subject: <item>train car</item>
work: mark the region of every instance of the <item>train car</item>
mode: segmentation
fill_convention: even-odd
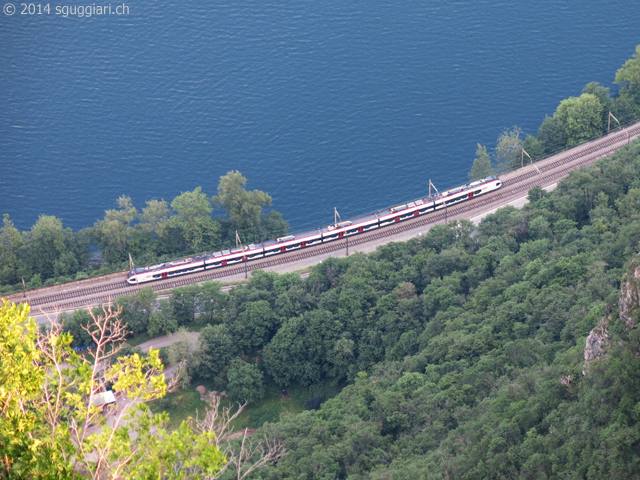
[[[206,256],[205,263],[206,269],[223,267],[226,266],[263,257],[263,244],[251,244],[243,247],[237,247],[230,249],[217,252]]]
[[[339,222],[317,229],[297,233],[264,242],[170,262],[134,269],[128,273],[126,281],[132,285],[215,268],[219,268],[245,261],[250,261],[348,237],[403,221],[460,203],[499,189],[503,184],[497,176],[491,176],[446,191],[348,220]]]
[[[459,203],[465,200],[471,199],[477,196],[491,192],[501,187],[502,183],[497,176],[491,176],[484,179],[469,183],[459,187],[445,191],[440,194],[415,200],[380,212],[380,228],[394,223],[402,221]]]
[[[204,256],[198,256],[154,265],[146,267],[137,268],[129,272],[126,279],[128,283],[133,285],[155,280],[159,280],[181,275],[193,273],[205,270]]]
[[[350,236],[359,234],[369,230],[379,228],[379,218],[376,212],[358,217],[351,220],[336,223],[328,226],[322,229],[322,236],[323,242],[328,242],[342,238],[346,236]]]
[[[268,256],[278,254],[311,246],[322,243],[322,239],[320,230],[314,229],[278,238],[279,239],[264,242],[264,257]]]

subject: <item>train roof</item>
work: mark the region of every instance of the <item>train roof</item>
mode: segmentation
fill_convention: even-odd
[[[183,259],[179,259],[167,262],[157,264],[149,266],[143,267],[134,268],[132,272],[136,274],[163,269],[163,268],[167,268],[193,263],[204,260],[208,255],[200,255]]]
[[[256,244],[256,246],[262,246],[267,247],[275,245],[281,243],[311,237],[309,236],[318,235],[322,230],[317,228],[294,233],[281,237],[281,242],[276,239],[268,240],[260,244]]]

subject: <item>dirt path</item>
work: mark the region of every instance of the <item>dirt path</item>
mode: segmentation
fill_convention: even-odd
[[[181,340],[181,336],[175,332],[174,334],[161,336],[150,340],[138,345],[141,349],[144,352],[148,351],[150,347],[157,349],[168,346]],[[190,339],[190,344],[192,349],[194,349],[197,343],[197,340],[201,332],[188,332]]]

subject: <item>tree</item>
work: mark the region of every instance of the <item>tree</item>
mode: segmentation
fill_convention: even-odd
[[[75,274],[81,264],[86,264],[88,253],[88,245],[83,245],[70,228],[64,228],[61,220],[53,216],[41,215],[32,227],[30,231],[25,234],[25,240],[22,247],[21,254],[23,261],[33,274],[40,274],[43,279],[59,276]]]
[[[194,284],[183,287],[173,289],[169,301],[171,308],[171,316],[176,320],[178,325],[184,325],[193,322],[198,309],[201,290],[200,286]]]
[[[10,219],[8,214],[4,214],[3,219],[3,225],[0,229],[0,285],[8,285],[20,282],[19,271],[22,264],[19,258],[19,252],[23,242],[23,238],[18,229],[15,228],[13,223]]]
[[[274,436],[253,435],[249,437],[247,428],[238,440],[233,440],[236,436],[230,426],[241,414],[248,403],[238,404],[236,410],[232,405],[221,408],[221,396],[214,396],[211,400],[203,418],[196,417],[191,423],[192,429],[196,434],[212,434],[213,444],[216,448],[224,451],[228,462],[218,474],[222,474],[230,466],[234,467],[236,480],[242,480],[261,467],[274,464],[287,453],[284,442]]]
[[[278,320],[271,307],[270,303],[264,300],[261,300],[248,303],[243,311],[238,314],[232,321],[228,323],[229,330],[237,345],[241,349],[247,354],[266,345],[276,332],[279,325]]]
[[[239,354],[238,349],[225,325],[208,325],[202,330],[198,340],[198,345],[193,357],[192,369],[195,375],[204,379],[212,379],[223,373],[233,358]]]
[[[266,193],[259,190],[247,191],[244,187],[248,180],[238,171],[231,171],[221,177],[218,187],[218,195],[211,198],[213,203],[226,211],[225,232],[225,238],[232,243],[235,239],[235,231],[239,232],[242,240],[245,244],[283,235],[288,230],[288,225],[279,213],[271,211],[264,215],[263,208],[271,206],[272,198]]]
[[[99,478],[134,478],[141,467],[157,478],[163,472],[168,472],[178,464],[180,469],[195,466],[212,475],[221,470],[225,462],[222,452],[210,443],[212,434],[200,435],[184,427],[179,435],[167,433],[162,427],[167,415],[151,416],[144,402],[162,396],[167,389],[158,352],[150,350],[148,356],[117,357],[126,334],[125,324],[118,319],[119,311],[105,306],[100,316],[91,312],[92,321],[86,328],[95,346],[90,358],[79,357],[69,347],[73,337],[62,332],[61,324],[53,319],[49,329],[38,333],[34,320],[28,318],[29,307],[25,304],[17,305],[3,301],[0,311],[0,433],[0,450],[2,454],[2,471],[10,478],[68,478],[72,476]],[[106,383],[110,384],[117,398],[115,405],[97,407]],[[169,449],[175,452],[174,457],[168,459],[164,452]]]
[[[191,351],[191,336],[187,330],[182,328],[175,333],[179,340],[174,342],[168,347],[168,363],[172,366],[179,364],[190,357]]]
[[[615,83],[622,85],[615,102],[618,119],[624,124],[635,120],[640,114],[640,45],[638,45],[632,58],[626,61],[624,65],[617,71],[615,78]]]
[[[221,177],[218,187],[218,195],[212,198],[213,203],[225,210],[229,221],[231,229],[240,231],[249,228],[256,227],[260,222],[263,207],[267,206],[271,206],[272,199],[267,193],[257,190],[249,192],[244,187],[248,180],[238,171],[230,171],[226,175]]]
[[[122,317],[129,327],[134,333],[139,334],[147,331],[149,320],[153,312],[156,301],[157,295],[151,287],[148,286],[141,289],[133,295],[121,297],[117,298],[114,303],[118,305],[122,308]]]
[[[495,155],[496,161],[500,169],[507,170],[520,166],[521,160],[521,153],[523,146],[523,140],[521,139],[522,131],[519,127],[515,126],[510,129],[505,129],[498,139],[496,146]]]
[[[609,112],[612,112],[617,115],[615,103],[610,94],[610,89],[601,85],[597,82],[590,82],[585,87],[582,92],[594,95],[598,100],[602,106],[602,134],[606,133],[606,127],[608,124],[609,116]],[[618,127],[616,122],[611,129],[616,129],[613,127]]]
[[[138,215],[137,210],[132,203],[131,198],[123,195],[117,201],[119,209],[111,209],[106,211],[104,219],[95,222],[91,235],[100,246],[102,250],[103,257],[107,263],[116,264],[127,259],[131,249],[130,246],[136,233],[134,225]]]
[[[227,390],[231,397],[237,400],[245,402],[256,402],[262,399],[264,395],[263,374],[255,364],[246,363],[239,359],[231,361],[227,374],[228,379]]]
[[[4,473],[9,478],[25,478],[30,474],[45,474],[50,471],[49,462],[55,466],[53,472],[58,471],[61,476],[70,474],[70,464],[61,462],[60,451],[56,444],[41,441],[36,444],[33,438],[33,432],[43,433],[45,425],[43,412],[25,408],[40,399],[42,386],[45,378],[45,369],[38,366],[43,355],[36,346],[37,330],[34,320],[28,318],[29,308],[26,304],[15,305],[7,302],[3,299],[0,308],[0,386],[0,447]],[[34,447],[40,447],[38,451]]]
[[[486,147],[478,143],[476,153],[476,159],[474,160],[472,168],[468,175],[470,180],[473,181],[485,178],[493,174],[493,170],[489,154],[487,152]]]
[[[224,308],[226,296],[221,290],[222,284],[219,282],[206,281],[200,285],[200,291],[197,299],[198,307],[200,314],[200,321],[213,323]]]
[[[178,386],[183,389],[188,387],[191,381],[188,365],[191,358],[191,337],[189,333],[186,329],[180,329],[176,334],[178,340],[171,344],[168,348],[168,363],[172,366],[179,366],[175,377]]]
[[[622,84],[636,94],[640,91],[640,45],[636,45],[636,50],[631,59],[627,60],[623,66],[616,72],[615,83]]]
[[[75,347],[92,347],[92,339],[87,330],[88,326],[92,320],[91,314],[87,310],[79,309],[70,314],[65,312],[60,315],[59,319],[62,324],[63,331],[71,335],[73,339],[71,345]]]
[[[588,93],[584,93],[579,97],[571,97],[562,101],[554,114],[563,126],[567,140],[567,146],[570,147],[577,145],[602,134],[603,128],[603,107],[601,103],[595,95]]]
[[[543,157],[545,152],[545,145],[542,141],[535,137],[531,135],[527,135],[523,143],[523,147],[525,151],[529,154],[532,160],[535,161]],[[528,159],[525,159],[525,165],[526,163]]]
[[[170,212],[168,201],[154,199],[146,202],[146,207],[142,209],[142,212],[139,216],[138,228],[147,233],[153,233],[159,236],[163,236]]]
[[[616,206],[619,213],[624,216],[627,217],[640,214],[640,189],[636,188],[631,188],[625,196],[616,200]]]
[[[544,146],[544,154],[549,155],[556,153],[565,148],[567,144],[567,137],[564,126],[559,118],[546,116],[541,125],[538,131],[537,138]]]
[[[151,349],[147,355],[118,356],[124,348],[125,325],[118,317],[119,311],[104,306],[100,315],[91,312],[92,321],[86,328],[95,345],[91,358],[80,357],[69,348],[72,337],[62,332],[60,324],[53,318],[49,329],[39,332],[26,304],[16,305],[3,300],[0,306],[0,477],[5,478],[66,478],[119,479],[159,478],[168,479],[216,479],[231,467],[238,480],[243,479],[258,468],[272,464],[286,453],[281,441],[264,438],[249,438],[246,430],[237,441],[230,425],[245,408],[220,407],[220,397],[213,398],[203,418],[187,419],[176,431],[168,432],[164,427],[168,420],[167,413],[151,415],[145,402],[162,396],[167,389],[158,352]],[[98,406],[105,384],[110,385],[116,397],[116,404]]]
[[[168,302],[164,301],[160,301],[160,310],[152,312],[149,316],[146,331],[151,337],[155,337],[161,335],[171,334],[177,330],[178,326],[177,320],[173,316],[168,314],[169,308],[162,308],[163,305],[168,305]]]
[[[171,206],[175,213],[167,222],[167,226],[177,228],[183,235],[189,249],[196,251],[216,245],[219,241],[220,235],[220,224],[211,217],[213,208],[206,194],[202,193],[201,187],[197,187],[193,192],[184,192],[171,202]]]
[[[280,386],[287,386],[293,381],[298,382],[303,385],[309,385],[320,382],[331,366],[328,360],[328,353],[344,328],[328,310],[314,310],[304,313],[299,317],[286,320],[271,341],[265,348],[263,357],[267,371]]]
[[[545,197],[546,193],[540,186],[533,186],[528,192],[528,197],[527,195],[528,200],[530,203],[534,203],[541,199]]]

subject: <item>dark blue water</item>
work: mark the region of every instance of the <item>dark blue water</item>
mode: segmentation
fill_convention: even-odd
[[[164,0],[128,3],[129,16],[61,17],[54,10],[63,2],[51,4],[51,15],[22,15],[0,16],[0,213],[9,213],[19,228],[26,229],[43,213],[57,216],[74,229],[90,226],[123,194],[131,196],[140,209],[149,198],[168,199],[200,185],[210,195],[215,194],[219,177],[232,169],[240,170],[249,180],[248,188],[266,190],[295,230],[330,222],[334,205],[344,217],[365,212],[424,194],[430,177],[441,189],[465,182],[478,142],[493,147],[502,129],[516,125],[534,134],[545,114],[552,114],[561,99],[578,94],[587,82],[596,81],[611,87],[616,70],[632,55],[640,39],[637,21],[640,11],[638,2],[614,0],[503,2],[493,0],[381,2],[349,0],[169,2]]]

